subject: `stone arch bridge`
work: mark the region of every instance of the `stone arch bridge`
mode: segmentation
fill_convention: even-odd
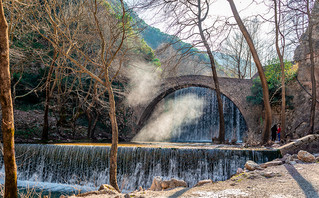
[[[202,87],[211,89],[215,90],[215,85],[212,76],[190,75],[186,76],[174,77],[163,79],[161,84],[158,90],[157,94],[152,97],[147,104],[141,105],[135,110],[136,119],[137,123],[137,127],[135,133],[139,131],[147,122],[156,106],[163,98],[169,94],[174,92],[180,89],[190,87]],[[250,131],[255,131],[260,129],[259,120],[262,115],[262,111],[261,107],[247,102],[246,97],[251,94],[252,79],[240,79],[223,77],[219,77],[220,89],[222,94],[229,98],[237,107],[240,111],[244,118],[246,122],[247,126]]]

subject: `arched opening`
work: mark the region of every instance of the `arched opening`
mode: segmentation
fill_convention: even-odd
[[[218,135],[219,131],[219,120],[216,93],[214,89],[205,86],[183,85],[184,86],[175,87],[167,90],[154,99],[146,109],[142,115],[139,123],[141,127],[140,133],[133,139],[139,141],[159,141],[182,142],[211,142],[211,138]],[[237,106],[227,97],[222,95],[225,119],[226,140],[233,140],[242,141],[244,134],[247,130],[247,126],[245,120]]]

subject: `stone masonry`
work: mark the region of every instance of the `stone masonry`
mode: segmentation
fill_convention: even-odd
[[[219,77],[220,89],[222,94],[229,98],[238,108],[242,114],[246,122],[247,126],[250,131],[260,131],[260,119],[262,115],[262,111],[260,106],[257,106],[247,102],[246,97],[251,94],[250,90],[252,85],[252,80],[248,79],[243,79],[227,78]],[[193,86],[194,87],[202,87],[211,89],[215,89],[213,78],[211,76],[190,75],[186,76],[174,77],[163,79],[160,89],[157,95],[152,98],[147,105],[141,106],[138,107],[137,115],[138,115],[137,121],[138,124],[136,132],[140,129],[146,124],[152,113],[157,103],[159,103],[164,97],[173,92],[180,89]]]

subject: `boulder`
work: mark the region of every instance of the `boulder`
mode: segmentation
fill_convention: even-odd
[[[298,159],[304,162],[312,163],[316,161],[315,157],[313,157],[315,156],[309,153],[309,152],[302,150],[301,149],[298,153]]]
[[[107,190],[116,191],[116,189],[110,185],[106,184],[102,184],[98,190],[98,191]]]
[[[253,161],[250,160],[246,162],[245,167],[247,170],[252,171],[257,170],[255,169],[260,170],[262,169],[258,164]]]
[[[169,181],[162,181],[161,185],[162,189],[166,189],[170,187],[170,185]]]
[[[263,164],[260,165],[260,167],[265,168],[273,166],[277,166],[283,164],[283,161],[279,160],[275,160],[273,161],[267,162]]]
[[[155,191],[159,191],[162,190],[161,184],[162,182],[162,178],[158,176],[157,176],[153,178],[153,181],[151,186],[149,190]]]
[[[194,187],[196,187],[211,183],[212,183],[214,182],[210,179],[206,180],[202,180],[197,183]]]
[[[169,188],[183,187],[187,187],[187,183],[186,182],[182,180],[178,180],[174,178],[173,178],[170,180],[169,181],[170,185],[169,183]]]
[[[154,177],[152,184],[149,190],[158,191],[162,190],[175,188],[178,187],[187,187],[187,183],[186,182],[182,180],[178,180],[174,178],[173,178],[170,180],[165,180],[163,181],[161,177]]]
[[[125,194],[124,198],[130,198],[130,195],[129,194]]]
[[[274,177],[275,175],[275,173],[271,172],[261,172],[260,174],[265,177],[268,178]]]

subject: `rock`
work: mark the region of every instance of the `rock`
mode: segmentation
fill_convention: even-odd
[[[260,165],[261,168],[266,168],[272,166],[278,166],[284,163],[280,160],[275,160],[273,161],[267,162],[263,164]]]
[[[170,184],[169,181],[162,181],[161,185],[162,189],[166,189],[169,188]]]
[[[304,162],[312,163],[316,161],[315,156],[306,151],[300,150],[298,153],[298,159]]]
[[[196,187],[211,183],[212,183],[214,182],[210,179],[206,180],[202,180],[197,183],[194,187]]]
[[[274,177],[275,175],[275,173],[271,172],[261,172],[260,174],[265,177],[268,178]]]
[[[295,161],[289,161],[288,164],[293,165],[297,164],[297,162]]]
[[[276,143],[272,145],[273,148],[277,148],[280,147],[280,144]]]
[[[125,194],[124,198],[130,198],[130,195],[129,194]]]
[[[161,184],[162,182],[162,178],[158,176],[157,176],[153,178],[153,181],[151,186],[149,190],[155,191],[159,191],[162,190]]]
[[[139,186],[139,191],[143,191],[144,189],[143,190],[142,186]]]
[[[158,191],[166,189],[170,189],[178,187],[187,187],[187,183],[186,182],[182,180],[178,180],[173,178],[170,180],[168,180],[162,181],[162,178],[160,177],[154,177],[152,184],[149,190]]]
[[[281,160],[286,163],[288,163],[293,159],[291,155],[289,154],[285,154]]]
[[[98,191],[107,190],[116,191],[117,192],[115,188],[110,185],[106,184],[102,184],[98,190]]]
[[[182,180],[178,180],[174,178],[173,177],[170,181],[169,188],[183,187],[187,187],[187,183],[186,182]]]
[[[292,157],[294,159],[298,159],[298,155],[297,154],[293,154]]]
[[[236,174],[240,174],[244,172],[245,171],[241,168],[238,168],[236,172]]]
[[[261,170],[262,169],[258,164],[253,161],[250,160],[246,162],[245,167],[247,169],[250,171],[253,171],[257,169],[257,170]]]

